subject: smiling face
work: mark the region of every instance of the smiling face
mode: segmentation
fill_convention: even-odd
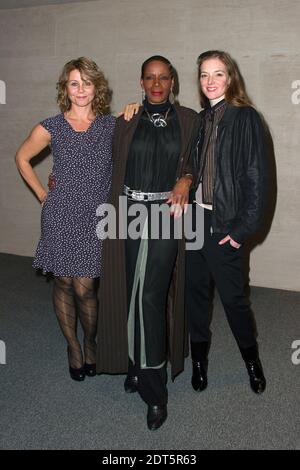
[[[95,96],[95,87],[91,80],[83,75],[81,75],[79,70],[75,69],[70,72],[66,86],[67,95],[72,105],[83,107],[87,106],[91,104]]]
[[[141,85],[145,92],[146,96],[148,100],[151,104],[159,104],[163,103],[167,101],[173,84],[173,80],[170,73],[169,66],[165,63],[158,60],[153,60],[146,65],[143,76],[141,80]]]
[[[210,100],[214,100],[219,98],[223,96],[228,88],[230,82],[230,78],[227,69],[225,65],[220,59],[216,58],[212,58],[203,61],[201,65],[200,76],[200,86],[202,91],[206,97]]]

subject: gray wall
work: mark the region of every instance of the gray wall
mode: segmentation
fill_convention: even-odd
[[[247,84],[249,93],[268,123],[274,143],[278,184],[277,204],[271,229],[267,237],[252,251],[250,277],[253,285],[296,290],[300,290],[299,230],[299,186],[297,182],[300,169],[298,138],[300,119],[300,94],[294,86],[300,88],[299,34],[300,4],[299,0],[181,0],[100,0],[91,2],[43,6],[19,9],[0,10],[0,79],[6,84],[6,97],[0,85],[0,148],[1,202],[0,210],[1,230],[0,251],[24,255],[33,255],[40,231],[40,206],[19,176],[14,165],[14,155],[17,148],[34,124],[43,118],[57,113],[55,101],[55,85],[60,69],[67,60],[83,55],[93,58],[103,69],[114,91],[113,112],[120,110],[125,103],[140,99],[139,68],[142,60],[155,53],[166,55],[174,62],[180,76],[180,103],[198,110],[196,58],[203,50],[219,48],[229,51],[238,62]],[[36,164],[35,168],[45,183],[51,166],[51,156]]]
[[[83,3],[89,0],[0,0],[0,9],[12,9],[28,7],[37,6],[41,6],[55,4],[59,4],[74,3],[79,2]]]

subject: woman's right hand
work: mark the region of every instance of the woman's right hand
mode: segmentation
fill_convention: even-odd
[[[39,195],[39,200],[41,204],[42,208],[47,198],[48,194],[49,193],[45,192],[40,196]]]
[[[131,104],[127,104],[124,109],[120,112],[118,113],[118,117],[123,115],[123,116],[126,121],[130,121],[133,117],[134,115],[138,113],[140,106],[140,104],[138,103],[129,103]]]
[[[165,202],[172,205],[170,209],[171,215],[174,215],[174,218],[179,218],[182,214],[187,212],[189,195],[189,190],[192,183],[193,179],[192,175],[186,174],[179,179],[172,190],[169,199]]]

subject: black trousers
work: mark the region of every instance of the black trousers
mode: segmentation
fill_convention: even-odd
[[[247,295],[247,284],[244,269],[244,250],[242,246],[238,249],[232,247],[229,242],[223,245],[217,243],[228,234],[211,233],[211,211],[204,209],[204,243],[202,249],[195,251],[186,251],[186,305],[189,323],[191,342],[195,343],[204,342],[210,342],[211,338],[210,323],[210,283],[212,277],[218,290],[232,332],[240,348],[247,348],[256,345],[256,326]],[[197,210],[195,205],[193,211]]]
[[[172,238],[168,239],[147,239],[147,258],[145,264],[145,271],[142,286],[140,281],[134,300],[135,304],[134,339],[134,363],[129,359],[129,374],[138,376],[138,390],[141,397],[148,405],[165,405],[168,399],[167,386],[167,323],[166,312],[167,296],[178,249],[178,241]],[[137,264],[141,240],[128,238],[126,242],[126,265],[128,300],[128,311],[129,311],[136,271],[141,268]],[[146,357],[146,365],[142,364],[141,351],[142,342]],[[148,226],[151,227],[151,218],[149,212]],[[145,203],[149,211],[151,206]]]

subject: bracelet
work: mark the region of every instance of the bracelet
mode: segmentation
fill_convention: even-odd
[[[187,173],[182,176],[184,177],[190,177],[190,178],[193,182],[193,175],[189,173]]]

